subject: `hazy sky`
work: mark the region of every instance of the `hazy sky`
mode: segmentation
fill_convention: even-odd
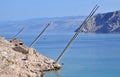
[[[100,13],[112,11],[120,10],[120,0],[0,0],[0,21],[15,20],[22,20],[34,18],[50,17],[54,17],[71,16],[75,16],[88,15],[88,14],[93,7],[97,4],[100,6],[99,11],[98,9],[97,13]]]

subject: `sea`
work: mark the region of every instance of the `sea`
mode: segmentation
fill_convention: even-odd
[[[87,34],[81,33],[76,39],[67,51],[63,56],[59,62],[62,66],[61,70],[57,71],[53,71],[44,73],[44,77],[120,77],[120,34]],[[56,60],[74,34],[75,33],[61,33],[59,34],[46,34],[42,35],[37,43],[35,43],[33,47],[41,54],[53,59]],[[38,34],[27,34],[27,33],[25,34],[18,37],[18,38],[22,40],[25,44],[25,45],[29,46],[33,40],[34,40],[37,35]]]

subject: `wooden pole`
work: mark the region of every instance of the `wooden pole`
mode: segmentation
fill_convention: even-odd
[[[83,27],[90,19],[99,7],[97,4],[93,9],[88,16],[80,26],[78,29],[78,30],[69,42],[65,48],[59,56],[55,62],[56,63],[58,63],[61,58],[62,58],[66,51],[77,37],[81,31]]]
[[[51,24],[51,23],[52,22],[48,23],[46,27],[44,28],[42,32],[40,32],[40,33],[30,45],[29,47],[31,47],[37,42],[40,37],[46,30]]]
[[[24,29],[24,27],[21,29],[20,30],[17,34],[12,37],[12,38],[16,38]]]

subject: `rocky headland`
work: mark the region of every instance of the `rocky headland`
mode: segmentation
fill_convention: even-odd
[[[42,77],[44,72],[54,70],[59,70],[61,67],[61,65],[57,64],[55,64],[55,61],[42,55],[38,53],[35,49],[27,47],[19,40],[15,38],[10,40],[11,41],[6,40],[4,37],[0,37],[0,77]]]
[[[88,33],[120,33],[120,10],[118,11],[117,11],[105,13],[95,15],[94,17],[89,20],[89,23],[88,21],[82,30],[83,32]]]

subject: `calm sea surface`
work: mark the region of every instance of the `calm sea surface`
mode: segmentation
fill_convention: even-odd
[[[63,65],[61,70],[56,72],[49,72],[44,75],[44,77],[120,77],[120,35],[118,34],[81,34],[74,42],[65,54],[60,62],[61,65],[61,63],[65,64]],[[40,40],[34,46],[39,52],[40,53],[46,56],[56,60],[56,59],[65,47],[68,42],[73,35],[73,34],[48,34],[44,35],[40,38]],[[19,36],[20,39],[24,41],[26,45],[29,45],[33,39],[37,36],[33,34],[29,35],[25,34],[27,35],[21,36]]]

